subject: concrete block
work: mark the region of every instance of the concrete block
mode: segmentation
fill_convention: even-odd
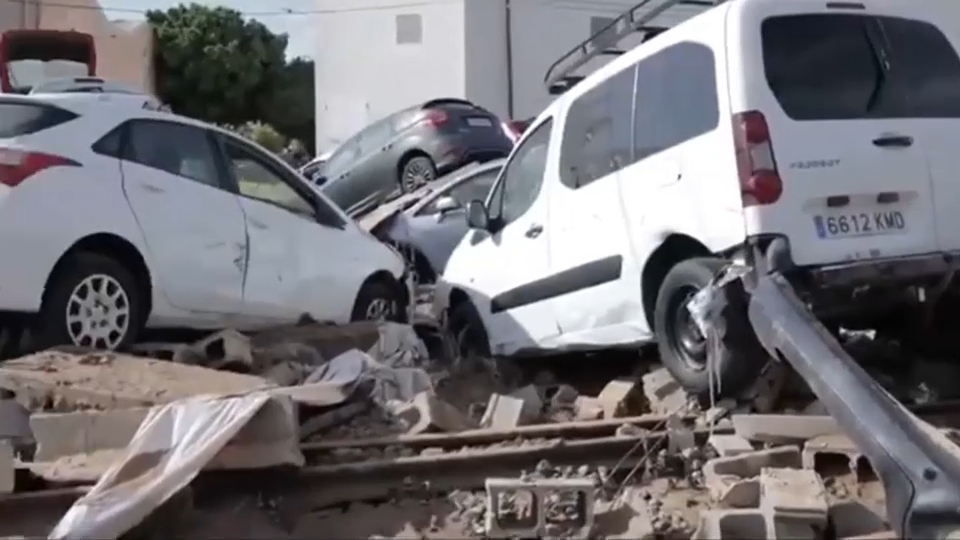
[[[93,453],[101,450],[123,448],[128,444],[149,412],[150,408],[133,408],[105,411],[84,411],[69,413],[35,413],[30,418],[30,425],[37,443],[37,448],[34,460],[39,461],[52,461],[64,456]]]
[[[10,440],[0,439],[0,494],[6,494],[13,493],[15,485],[15,473],[16,469],[15,462],[15,452],[13,444]]]
[[[802,441],[822,435],[841,433],[840,428],[832,417],[824,416],[776,414],[734,414],[732,420],[736,434],[748,440],[784,444]]]
[[[398,416],[405,420],[409,426],[407,434],[419,434],[433,431],[448,432],[454,432],[472,429],[476,427],[469,419],[453,406],[441,400],[430,392],[421,392],[415,396],[413,400],[397,411]]]
[[[598,500],[595,511],[595,524],[591,537],[596,538],[602,538],[606,540],[655,540],[657,535],[652,522],[652,512],[647,502],[644,498],[645,492],[640,488],[632,486],[625,488],[621,495],[611,500]]]
[[[815,470],[819,460],[826,456],[837,456],[848,461],[851,472],[857,473],[858,462],[862,455],[858,448],[847,436],[840,434],[830,434],[812,438],[805,443],[802,454],[803,467],[808,469]]]
[[[716,501],[721,508],[758,508],[760,501],[760,484],[758,476],[750,479],[732,480],[724,483],[722,489],[716,497]]]
[[[727,540],[750,539],[755,540],[769,538],[763,514],[757,509],[729,509],[727,510],[709,510],[701,511],[699,525],[691,540]]]
[[[672,414],[682,409],[687,403],[688,397],[680,385],[665,368],[659,368],[643,375],[642,380],[643,391],[652,413],[657,414]]]
[[[603,418],[611,418],[628,416],[638,412],[643,408],[637,381],[632,379],[621,378],[609,382],[600,393],[597,398],[603,410]]]
[[[575,413],[576,420],[586,421],[587,420],[596,420],[602,418],[603,414],[603,409],[598,399],[594,397],[584,396],[582,395],[577,397],[574,403]]]
[[[730,487],[740,481],[758,477],[763,467],[800,468],[801,464],[800,451],[794,447],[777,447],[769,449],[755,451],[727,457],[720,457],[707,461],[703,468],[704,480],[706,486],[714,500],[721,501],[728,494]]]
[[[519,399],[523,401],[521,422],[527,424],[536,422],[541,417],[544,403],[537,387],[533,385],[528,385],[508,394],[510,397]]]
[[[564,538],[587,540],[594,525],[595,487],[591,479],[549,479],[527,480],[508,478],[488,478],[485,483],[487,502],[485,526],[486,538],[548,538],[557,536],[555,528],[560,527]],[[550,518],[556,514],[568,519],[557,521]]]
[[[708,444],[716,450],[721,457],[729,457],[755,451],[749,441],[738,435],[730,434],[731,435],[717,434],[709,436]]]
[[[760,508],[764,515],[768,530],[774,534],[768,538],[785,539],[804,539],[815,540],[821,537],[827,525],[828,517],[828,506],[825,489],[819,476],[813,470],[782,468],[763,468],[760,475]]]
[[[828,511],[829,520],[838,539],[850,538],[888,532],[882,508],[872,509],[859,500],[846,500],[830,504]]]
[[[253,371],[253,357],[250,339],[242,333],[232,329],[227,329],[215,333],[197,342],[188,349],[193,353],[201,353],[205,359],[201,365],[215,369],[228,369],[228,370],[248,373]],[[175,356],[175,361],[179,359]]]
[[[15,392],[20,400],[32,411],[55,411],[68,412],[80,409],[111,409],[150,406],[202,394],[239,394],[258,389],[273,388],[275,385],[259,377],[192,366],[116,353],[101,352],[78,354],[50,351],[45,351],[0,364],[0,387]]]
[[[522,425],[524,408],[524,400],[517,398],[499,394],[491,394],[487,407],[481,420],[481,427],[496,429],[510,429]]]

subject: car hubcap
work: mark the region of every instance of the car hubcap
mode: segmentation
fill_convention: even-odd
[[[412,162],[406,167],[403,182],[405,190],[411,190],[421,185],[428,183],[432,178],[433,174],[429,167],[419,162]]]
[[[117,348],[129,331],[131,320],[131,315],[128,295],[119,282],[112,277],[104,274],[96,274],[88,277],[75,287],[68,300],[66,307],[66,321],[68,333],[74,345],[112,350]]]
[[[379,298],[373,300],[368,306],[366,312],[366,319],[379,321],[388,319],[395,313],[395,304],[393,301],[383,298]]]
[[[693,369],[700,370],[705,368],[707,360],[707,341],[700,330],[687,308],[687,303],[697,294],[697,289],[690,287],[681,291],[681,300],[677,305],[676,312],[674,316],[674,326],[673,339],[675,348],[681,355],[686,363]]]

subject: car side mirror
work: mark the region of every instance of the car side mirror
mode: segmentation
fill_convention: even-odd
[[[455,199],[449,196],[440,196],[434,204],[434,208],[437,210],[438,214],[442,215],[461,208],[460,203]]]
[[[487,210],[483,202],[478,200],[474,200],[467,203],[466,208],[466,220],[469,228],[477,230],[489,230],[489,218]]]

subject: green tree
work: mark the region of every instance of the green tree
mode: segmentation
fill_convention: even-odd
[[[286,138],[300,140],[311,155],[315,149],[315,117],[314,62],[304,58],[294,58],[286,64],[277,80],[277,84],[274,90],[261,106],[263,120],[273,126]]]
[[[154,10],[147,13],[147,19],[154,27],[157,38],[157,93],[178,113],[212,122],[239,125],[248,121],[261,119],[261,106],[273,93],[285,66],[286,34],[276,35],[258,21],[245,19],[239,11],[224,7],[210,7],[194,3],[188,5],[182,4],[165,11]]]

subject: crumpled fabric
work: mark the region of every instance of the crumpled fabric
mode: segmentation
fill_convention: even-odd
[[[367,385],[363,384],[370,382],[371,391],[370,398],[377,403],[384,404],[392,400],[408,401],[421,391],[433,391],[433,385],[430,377],[423,369],[410,367],[391,367],[379,362],[370,355],[357,349],[352,349],[340,355],[313,371],[307,378],[304,384],[323,382],[335,384],[350,392]]]

